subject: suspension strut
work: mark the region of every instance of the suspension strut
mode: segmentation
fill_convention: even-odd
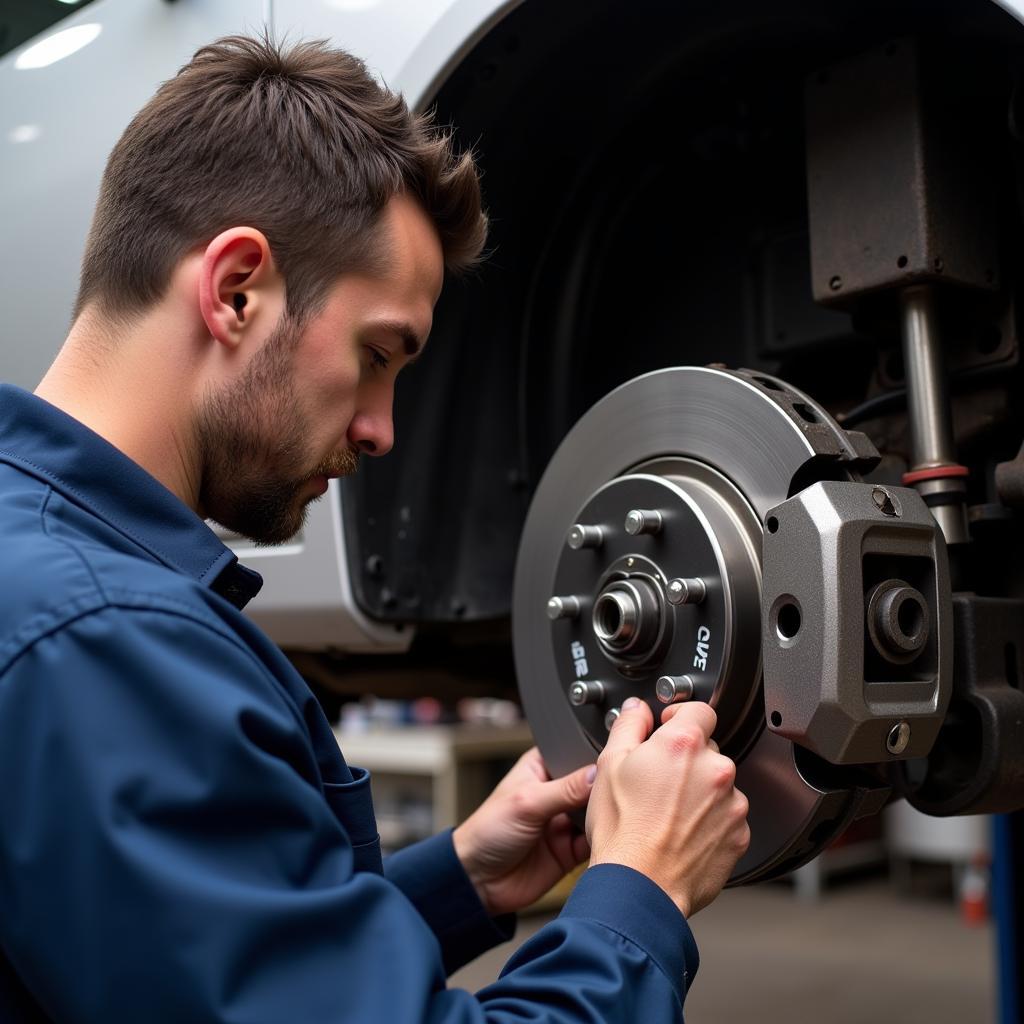
[[[963,544],[969,540],[965,501],[967,468],[956,461],[950,406],[932,289],[926,284],[906,288],[900,294],[903,355],[912,446],[909,469],[903,476],[904,485],[916,488],[930,509],[948,544]]]

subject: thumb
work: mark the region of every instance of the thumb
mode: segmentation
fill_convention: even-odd
[[[533,803],[535,812],[540,819],[546,821],[559,814],[584,806],[588,802],[596,771],[596,765],[587,765],[563,777],[539,784]]]
[[[605,747],[605,754],[609,760],[617,760],[629,753],[647,739],[650,734],[654,724],[652,712],[646,702],[635,697],[628,699],[623,703],[620,714],[610,732],[608,741]]]

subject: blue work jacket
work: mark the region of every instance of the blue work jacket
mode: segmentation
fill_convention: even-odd
[[[289,1024],[443,1022],[677,1022],[698,955],[686,922],[659,886],[628,868],[606,864],[586,871],[562,913],[518,950],[495,983],[475,994],[445,987],[447,973],[509,935],[510,922],[489,919],[455,854],[449,832],[394,855],[382,869],[367,772],[346,764],[318,703],[283,654],[240,610],[261,584],[190,509],[129,458],[73,418],[18,388],[0,385],[0,1021],[222,1022]]]

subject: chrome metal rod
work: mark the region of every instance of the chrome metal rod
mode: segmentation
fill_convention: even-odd
[[[926,285],[906,288],[901,294],[904,366],[913,449],[913,469],[956,463],[950,411],[943,363],[931,290]]]
[[[929,286],[917,285],[903,289],[900,297],[902,317],[902,345],[912,448],[910,468],[915,471],[957,464],[951,412],[933,294]],[[936,504],[931,510],[948,544],[960,544],[969,540],[965,505],[961,499],[951,504]],[[932,479],[918,488],[921,492],[964,492],[962,479]]]

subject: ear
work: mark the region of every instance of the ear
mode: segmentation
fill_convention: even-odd
[[[284,284],[272,260],[269,243],[261,231],[247,227],[233,227],[217,235],[207,246],[203,255],[199,284],[200,311],[211,336],[222,344],[236,348],[245,337],[267,332],[275,326],[284,307]]]

